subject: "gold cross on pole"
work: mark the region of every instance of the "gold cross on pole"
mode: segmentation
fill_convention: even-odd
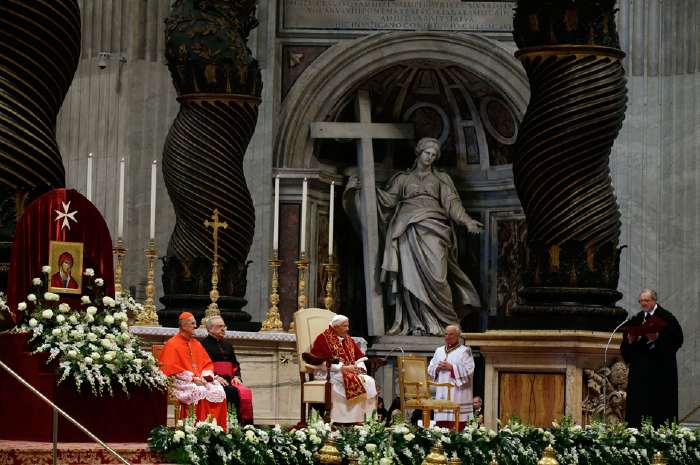
[[[206,220],[203,223],[206,228],[213,227],[213,250],[212,273],[211,281],[212,287],[210,291],[210,296],[211,302],[208,306],[205,312],[205,316],[201,323],[202,327],[206,325],[206,321],[211,317],[220,315],[220,313],[217,302],[219,297],[219,293],[217,288],[218,284],[218,239],[219,229],[227,229],[229,225],[225,222],[219,222],[219,209],[214,209],[212,216],[212,221]]]

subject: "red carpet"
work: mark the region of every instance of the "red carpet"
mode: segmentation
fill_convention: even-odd
[[[0,465],[51,465],[52,459],[52,444],[48,442],[18,441],[0,440]],[[93,443],[58,443],[58,465],[83,465],[116,464],[121,463],[107,451],[97,444]],[[162,464],[162,457],[150,452],[146,443],[108,443],[111,447],[133,465]]]

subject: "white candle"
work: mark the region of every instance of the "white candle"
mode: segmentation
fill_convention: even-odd
[[[279,228],[279,185],[280,179],[278,174],[275,178],[274,204],[273,235],[273,250],[278,250]]]
[[[303,183],[302,197],[301,218],[301,226],[300,249],[300,253],[305,253],[306,233],[306,221],[307,199],[307,178],[304,178]]]
[[[334,185],[334,180],[330,187],[330,195],[329,204],[330,202],[329,211],[329,229],[328,248],[328,252],[329,258],[333,256],[333,243],[334,221],[334,190],[335,192]]]
[[[156,178],[157,162],[155,159],[152,164],[151,179],[150,206],[150,239],[155,239],[155,223],[156,201]]]
[[[87,182],[86,195],[87,199],[91,201],[92,199],[92,169],[93,157],[92,153],[88,153],[87,172]]]
[[[121,158],[120,163],[119,179],[118,208],[118,237],[123,239],[124,225],[124,200],[125,191],[124,193],[125,185],[125,158]]]

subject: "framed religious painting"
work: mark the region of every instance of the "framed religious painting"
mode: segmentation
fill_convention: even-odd
[[[51,268],[48,290],[55,293],[76,294],[81,294],[82,286],[83,264],[83,243],[77,242],[72,242],[50,241],[49,248],[49,264]]]

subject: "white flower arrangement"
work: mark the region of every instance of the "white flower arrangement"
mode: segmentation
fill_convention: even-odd
[[[41,273],[47,274],[51,273],[52,269],[50,266],[46,265],[43,265],[41,271],[43,272]]]
[[[121,312],[126,318],[123,319],[123,322],[128,319],[135,320],[139,314],[143,311],[143,305],[135,300],[128,292],[123,290],[121,294],[116,296],[116,301],[121,310]]]
[[[60,302],[60,295],[49,292],[43,293],[43,299],[38,299],[35,294],[27,296],[25,319],[13,331],[31,333],[30,342],[35,353],[44,352],[49,354],[48,361],[58,360],[59,383],[71,378],[79,392],[86,383],[94,395],[114,394],[114,386],[118,384],[125,393],[131,386],[144,386],[150,389],[164,390],[167,386],[167,379],[161,372],[155,359],[151,353],[141,349],[137,338],[129,333],[126,314],[119,308],[114,308],[117,302],[112,298],[101,294],[102,286],[91,286],[94,270],[84,280],[86,289],[96,291],[95,295],[82,296],[80,308],[72,308],[67,302]],[[32,279],[32,285],[39,287],[45,284],[36,285]]]
[[[7,304],[7,299],[6,295],[2,292],[0,292],[0,319],[4,319],[4,315],[8,315],[10,314],[10,310],[8,305]]]
[[[648,457],[658,450],[673,464],[696,464],[700,455],[700,430],[691,430],[674,425],[655,429],[649,424],[636,432],[623,426],[607,427],[597,424],[580,427],[566,417],[548,431],[513,421],[496,432],[471,422],[462,432],[437,428],[420,428],[410,425],[400,424],[389,427],[371,417],[362,426],[338,428],[331,434],[329,427],[313,415],[309,426],[301,429],[240,427],[232,426],[226,434],[214,423],[196,422],[191,417],[173,428],[159,427],[152,431],[149,440],[151,449],[172,458],[178,457],[178,462],[195,464],[222,463],[218,458],[227,457],[226,463],[238,465],[313,465],[313,456],[327,438],[332,436],[343,459],[353,458],[363,465],[421,465],[433,444],[442,443],[446,457],[460,458],[462,464],[485,464],[494,459],[499,463],[510,465],[532,465],[539,461],[546,446],[553,445],[558,461],[563,465],[632,465],[648,463]],[[318,436],[322,441],[317,444],[310,440]],[[412,441],[406,441],[405,435],[413,435]]]

